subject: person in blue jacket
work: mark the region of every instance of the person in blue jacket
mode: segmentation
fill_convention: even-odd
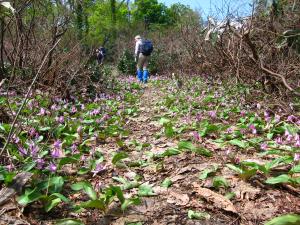
[[[96,51],[96,55],[97,61],[99,65],[102,65],[104,59],[106,54],[106,50],[105,48],[101,46],[102,47],[97,48]]]

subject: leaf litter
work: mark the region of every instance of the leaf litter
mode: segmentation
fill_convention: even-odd
[[[284,213],[300,212],[299,198],[283,189],[275,189],[261,182],[260,176],[266,176],[260,170],[246,181],[239,178],[237,174],[227,168],[225,164],[230,162],[237,166],[243,160],[262,166],[267,160],[263,159],[247,150],[248,142],[242,141],[217,141],[220,130],[215,127],[208,128],[202,132],[200,138],[196,137],[191,130],[200,128],[193,126],[194,115],[188,121],[183,114],[177,113],[166,113],[168,107],[157,107],[167,95],[163,86],[158,87],[156,83],[150,83],[144,90],[139,107],[139,115],[129,118],[123,127],[129,131],[129,135],[124,138],[124,142],[128,148],[121,149],[114,139],[107,138],[105,143],[96,143],[97,147],[103,155],[106,168],[103,172],[87,178],[94,186],[98,185],[101,189],[120,182],[125,186],[132,182],[136,184],[126,189],[125,197],[130,198],[139,194],[141,201],[141,205],[133,205],[123,212],[118,209],[119,204],[114,200],[112,206],[116,210],[109,210],[106,215],[95,210],[86,209],[82,212],[75,215],[87,224],[92,224],[102,220],[104,224],[124,224],[128,223],[155,224],[198,224],[190,221],[205,219],[208,224],[261,224],[275,216]],[[168,138],[163,131],[167,128],[159,123],[159,119],[166,116],[177,115],[168,119],[173,122],[168,129],[172,130]],[[205,148],[213,152],[212,158],[190,150],[200,145]],[[214,187],[213,180],[215,176],[228,181],[227,185],[218,188]],[[33,225],[39,219],[29,213],[30,219]],[[82,199],[84,195],[75,193],[74,200]],[[187,147],[182,149],[177,146],[184,141]],[[168,149],[172,149],[176,154],[164,154]],[[186,130],[181,131],[178,124],[187,126]],[[61,216],[68,216],[68,212],[62,212]],[[130,166],[133,161],[137,163],[135,167]],[[148,147],[143,146],[143,143],[150,143]],[[46,218],[49,224],[54,220]],[[299,191],[299,186],[292,186]],[[133,146],[129,144],[137,140]],[[119,178],[112,181],[112,177]],[[230,201],[226,196],[231,196]],[[245,125],[242,129],[248,129]],[[256,185],[258,181],[262,185]],[[91,149],[95,142],[90,145]],[[218,166],[213,168],[213,164]],[[235,130],[239,129],[236,125]]]

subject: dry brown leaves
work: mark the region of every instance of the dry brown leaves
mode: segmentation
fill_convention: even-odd
[[[194,189],[197,193],[199,195],[205,199],[207,201],[213,203],[213,204],[216,208],[226,210],[224,211],[232,212],[238,214],[236,209],[231,201],[227,199],[223,196],[210,190],[211,189],[203,188],[198,184],[194,182],[193,185],[192,183]]]

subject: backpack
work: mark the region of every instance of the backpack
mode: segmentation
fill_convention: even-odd
[[[106,49],[104,47],[100,47],[99,50],[99,51],[104,57],[106,54]]]
[[[153,50],[153,45],[151,41],[149,40],[143,40],[141,45],[140,47],[140,51],[143,55],[147,56],[151,55],[151,54]]]

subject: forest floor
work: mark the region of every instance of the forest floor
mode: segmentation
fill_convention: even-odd
[[[98,209],[85,209],[79,212],[70,212],[66,206],[58,207],[46,214],[33,205],[24,209],[22,218],[32,224],[52,224],[55,219],[78,218],[85,224],[112,224],[117,225],[132,224],[213,224],[241,224],[248,225],[261,224],[278,215],[290,213],[300,213],[300,190],[297,182],[265,182],[266,180],[289,172],[293,167],[296,172],[290,176],[296,180],[298,171],[297,162],[293,161],[295,152],[300,148],[294,148],[287,154],[272,153],[264,154],[268,151],[280,149],[273,139],[283,136],[283,131],[274,131],[271,125],[276,122],[268,122],[262,108],[250,106],[248,111],[244,112],[242,95],[234,94],[229,98],[229,90],[204,84],[198,85],[192,82],[184,84],[182,90],[177,88],[175,82],[168,80],[155,80],[143,86],[135,101],[128,101],[121,107],[136,110],[119,125],[129,133],[116,137],[110,137],[102,142],[97,140],[96,149],[103,155],[105,168],[99,172],[78,177],[74,175],[78,169],[66,166],[61,169],[63,175],[71,177],[75,181],[88,180],[93,186],[102,189],[111,185],[122,185],[125,198],[139,197],[140,203],[128,207],[125,211],[121,211],[119,201],[112,201],[104,213]],[[87,200],[83,194],[76,193],[68,197],[75,202]],[[115,162],[113,152],[126,153]],[[293,146],[289,143],[282,143],[283,149]],[[251,126],[253,122],[258,133]],[[278,158],[286,158],[273,162]],[[288,120],[283,122],[289,124]]]

